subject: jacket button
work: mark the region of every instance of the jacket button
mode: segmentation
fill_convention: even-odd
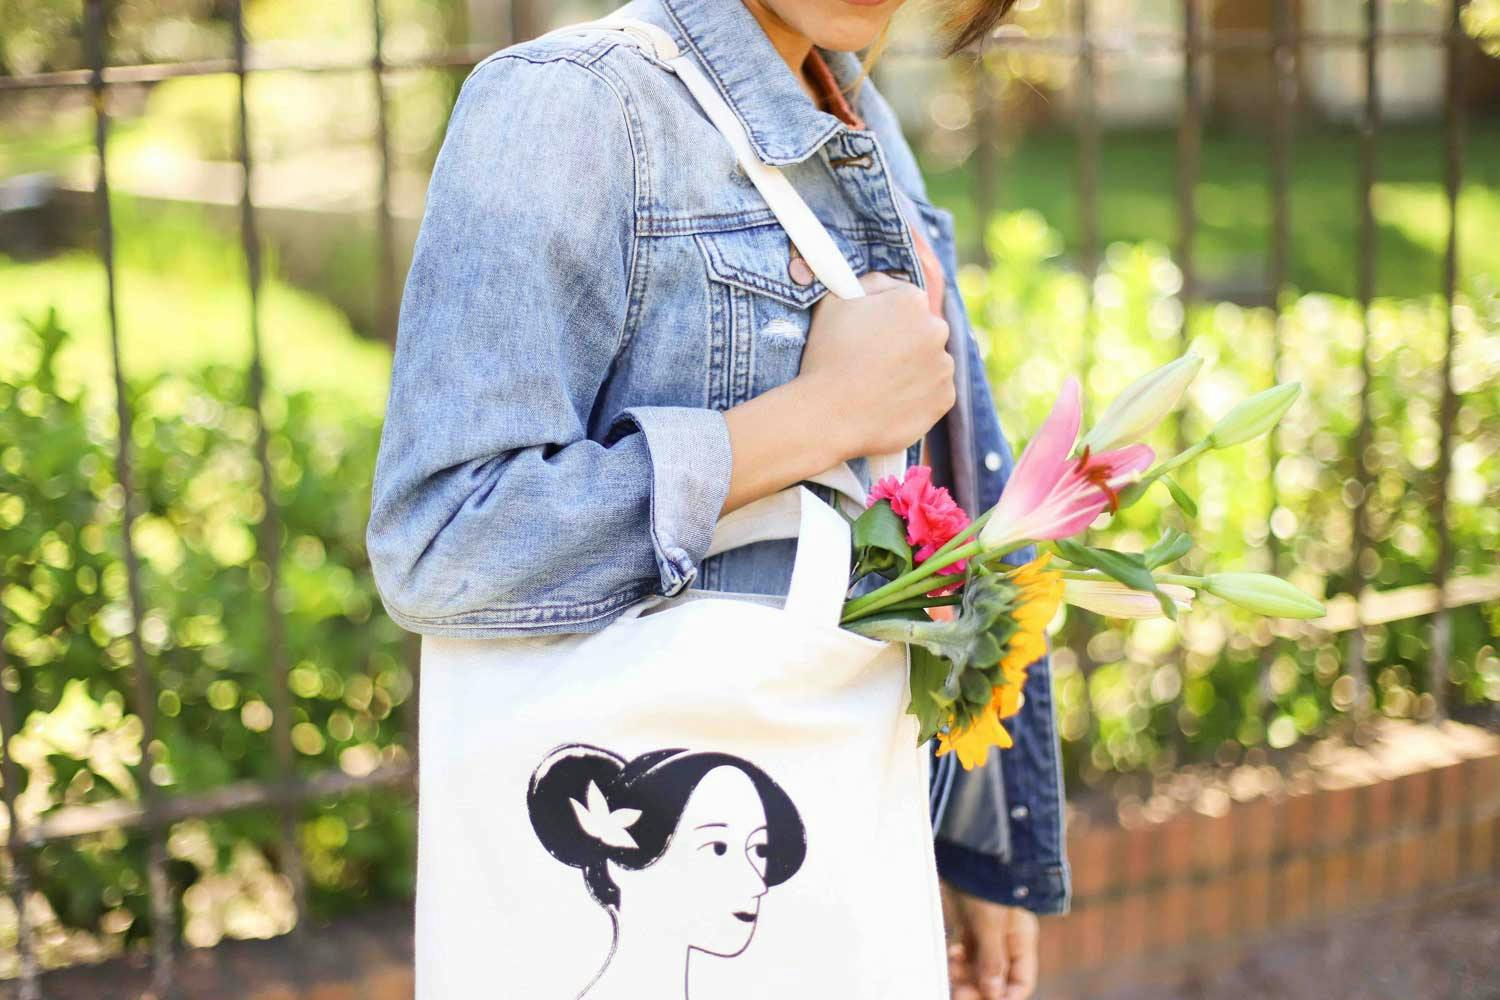
[[[998,452],[990,451],[984,457],[984,464],[987,469],[992,472],[999,472],[1002,463],[1001,457]]]
[[[811,268],[799,254],[791,258],[788,268],[789,277],[797,284],[803,286],[809,286],[813,284],[816,278]]]
[[[1011,810],[1010,814],[1013,819],[1023,820],[1029,817],[1029,809],[1024,805],[1018,805]]]
[[[1017,886],[1013,891],[1013,899],[1022,900],[1029,896],[1029,888],[1023,885],[1024,886]]]

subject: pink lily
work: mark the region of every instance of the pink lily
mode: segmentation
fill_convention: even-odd
[[[1071,457],[1081,424],[1081,389],[1076,379],[1068,378],[1050,414],[1022,455],[979,537],[984,551],[1008,550],[1023,542],[1061,539],[1083,532],[1106,508],[1115,509],[1118,490],[1133,480],[1155,460],[1154,451],[1142,443],[1093,455],[1086,447],[1077,458]]]

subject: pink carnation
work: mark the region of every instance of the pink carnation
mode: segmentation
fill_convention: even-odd
[[[947,488],[932,485],[930,467],[918,465],[907,469],[903,477],[887,476],[876,483],[869,495],[868,504],[872,505],[881,500],[889,500],[894,511],[907,525],[907,541],[913,546],[915,563],[920,564],[970,524],[970,517],[956,504]],[[967,565],[962,560],[941,570],[945,574],[963,574]]]

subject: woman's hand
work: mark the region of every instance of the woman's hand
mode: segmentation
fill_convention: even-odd
[[[838,460],[900,451],[919,439],[949,411],[955,402],[954,364],[946,349],[949,333],[947,323],[932,314],[927,294],[915,285],[880,273],[870,273],[859,279],[868,296],[846,301],[828,295],[815,307],[799,377],[825,403],[827,423],[821,425],[838,443]]]
[[[868,297],[845,301],[828,296],[815,307],[799,376],[730,410],[725,414],[734,464],[724,514],[852,458],[900,451],[919,439],[952,408],[955,398],[952,360],[946,350],[948,325],[931,314],[926,294],[914,285],[876,272],[860,278]]]
[[[945,926],[947,931],[950,982],[953,1000],[1027,1000],[1035,991],[1038,973],[1039,922],[1035,914],[1023,909],[1004,906],[971,896],[943,884],[941,888]]]

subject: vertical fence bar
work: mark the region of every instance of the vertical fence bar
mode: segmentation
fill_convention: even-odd
[[[269,452],[269,437],[264,408],[267,391],[260,330],[260,287],[263,275],[260,242],[253,200],[253,160],[249,138],[246,42],[242,0],[233,3],[234,67],[237,79],[239,155],[243,181],[241,196],[241,233],[247,272],[251,350],[247,381],[248,402],[255,411],[257,423],[256,452],[260,473],[263,513],[258,529],[257,547],[267,566],[266,611],[271,673],[272,734],[279,780],[289,783],[293,776],[294,759],[291,738],[291,701],[284,617],[279,594],[281,583],[281,521]],[[306,910],[304,873],[296,834],[297,806],[289,803],[282,809],[281,868],[291,884],[299,925]]]
[[[1444,286],[1446,326],[1439,419],[1440,442],[1433,509],[1438,547],[1433,579],[1440,598],[1432,625],[1432,648],[1429,683],[1434,700],[1437,720],[1446,718],[1452,641],[1450,612],[1444,597],[1453,562],[1449,501],[1455,426],[1460,404],[1453,380],[1453,362],[1457,336],[1455,314],[1459,264],[1459,211],[1462,186],[1464,149],[1461,101],[1462,65],[1465,39],[1461,20],[1462,0],[1451,0],[1446,36],[1445,133],[1445,184],[1450,222],[1445,249]]]
[[[1077,199],[1079,223],[1079,268],[1084,280],[1085,305],[1079,362],[1079,371],[1084,383],[1085,426],[1090,412],[1089,376],[1094,363],[1094,343],[1098,329],[1094,291],[1100,264],[1099,236],[1098,181],[1100,137],[1097,108],[1097,55],[1093,38],[1091,0],[1074,0],[1074,31],[1077,48],[1074,85],[1078,101],[1075,116],[1077,159]],[[1095,665],[1089,654],[1090,624],[1082,615],[1069,614],[1065,643],[1074,651],[1080,676],[1088,677]],[[1096,725],[1094,714],[1090,708],[1090,726]]]
[[[373,49],[370,67],[375,90],[377,114],[376,118],[378,163],[377,246],[377,265],[378,305],[377,322],[379,335],[394,346],[399,298],[395,272],[393,222],[391,210],[391,182],[388,98],[385,85],[384,22],[381,0],[370,0],[373,32]]]
[[[1198,0],[1182,0],[1183,112],[1179,127],[1177,158],[1178,261],[1182,277],[1181,301],[1182,311],[1178,333],[1177,356],[1184,354],[1191,340],[1191,313],[1198,296],[1196,241],[1198,216],[1196,195],[1201,169],[1203,99],[1201,63],[1204,49]],[[1179,723],[1186,690],[1186,645],[1180,639],[1172,654],[1172,663],[1179,677],[1178,692],[1172,701],[1172,743],[1179,762],[1187,749],[1186,736]],[[1178,453],[1187,448],[1186,422],[1179,412],[1173,423],[1174,444]]]
[[[1371,322],[1370,309],[1374,295],[1376,272],[1376,223],[1373,200],[1378,134],[1381,121],[1379,66],[1380,0],[1366,0],[1363,48],[1366,98],[1360,121],[1358,194],[1360,217],[1357,292],[1363,323],[1363,335],[1359,354],[1360,380],[1357,427],[1354,444],[1354,465],[1356,505],[1354,510],[1352,560],[1350,571],[1350,590],[1356,601],[1357,626],[1351,630],[1346,669],[1357,685],[1356,716],[1364,715],[1370,697],[1366,640],[1358,610],[1360,597],[1366,585],[1362,561],[1369,544],[1369,504],[1372,477],[1367,455],[1371,442],[1370,398],[1372,374],[1370,358]]]
[[[1086,313],[1083,366],[1085,376],[1092,357],[1092,339],[1094,332],[1092,301],[1093,284],[1099,265],[1099,246],[1098,169],[1100,138],[1097,110],[1097,59],[1092,32],[1090,0],[1075,0],[1075,30],[1078,49],[1075,84],[1079,96],[1076,122],[1077,164],[1077,191],[1079,222],[1080,268],[1088,282],[1089,307]]]
[[[994,89],[988,58],[991,47],[987,36],[980,44],[980,52],[973,65],[976,75],[974,101],[974,125],[977,131],[974,159],[973,193],[978,229],[976,237],[975,260],[982,265],[987,265],[990,260],[987,241],[987,229],[997,209],[998,193],[997,120]]]
[[[1202,119],[1202,97],[1201,74],[1202,41],[1198,0],[1182,0],[1183,22],[1183,112],[1178,134],[1177,187],[1178,213],[1178,254],[1182,277],[1182,299],[1184,307],[1180,335],[1184,349],[1189,338],[1188,316],[1189,308],[1197,298],[1196,236],[1197,220],[1196,190],[1201,169]],[[1181,424],[1179,420],[1179,446]]]
[[[94,114],[94,145],[98,161],[94,205],[100,230],[100,255],[106,276],[106,308],[115,395],[118,439],[114,457],[116,479],[121,491],[122,554],[125,563],[130,621],[129,644],[135,709],[141,721],[142,767],[141,796],[148,817],[156,812],[160,797],[153,774],[156,762],[156,692],[142,640],[144,601],[139,560],[134,545],[133,533],[138,507],[131,456],[132,442],[132,412],[123,366],[118,318],[114,237],[107,159],[109,123],[104,70],[107,24],[105,0],[86,0],[84,33],[90,66],[90,88]],[[154,823],[147,823],[147,874],[152,950],[151,996],[160,1000],[173,994],[176,937],[173,902],[166,870],[165,829]]]
[[[17,916],[17,954],[19,962],[19,981],[18,1000],[41,1000],[38,963],[34,951],[27,905],[31,883],[31,863],[30,848],[22,836],[16,802],[20,792],[21,772],[9,752],[9,743],[16,735],[19,717],[14,698],[4,680],[10,669],[5,647],[6,629],[3,609],[0,609],[0,779],[3,783],[3,802],[8,818],[8,846],[12,870],[9,891]]]
[[[1291,234],[1290,191],[1291,138],[1296,86],[1297,60],[1289,0],[1273,0],[1270,57],[1274,85],[1270,151],[1270,181],[1272,229],[1267,277],[1267,299],[1271,306],[1273,323],[1269,346],[1269,365],[1272,384],[1280,379],[1282,364],[1282,295],[1288,283]],[[1267,547],[1273,573],[1279,573],[1283,555],[1281,542],[1274,529],[1274,517],[1280,503],[1276,472],[1281,456],[1275,429],[1267,437],[1269,476]],[[1275,658],[1278,644],[1271,642],[1262,650],[1258,691],[1262,707],[1271,704],[1270,668]]]

